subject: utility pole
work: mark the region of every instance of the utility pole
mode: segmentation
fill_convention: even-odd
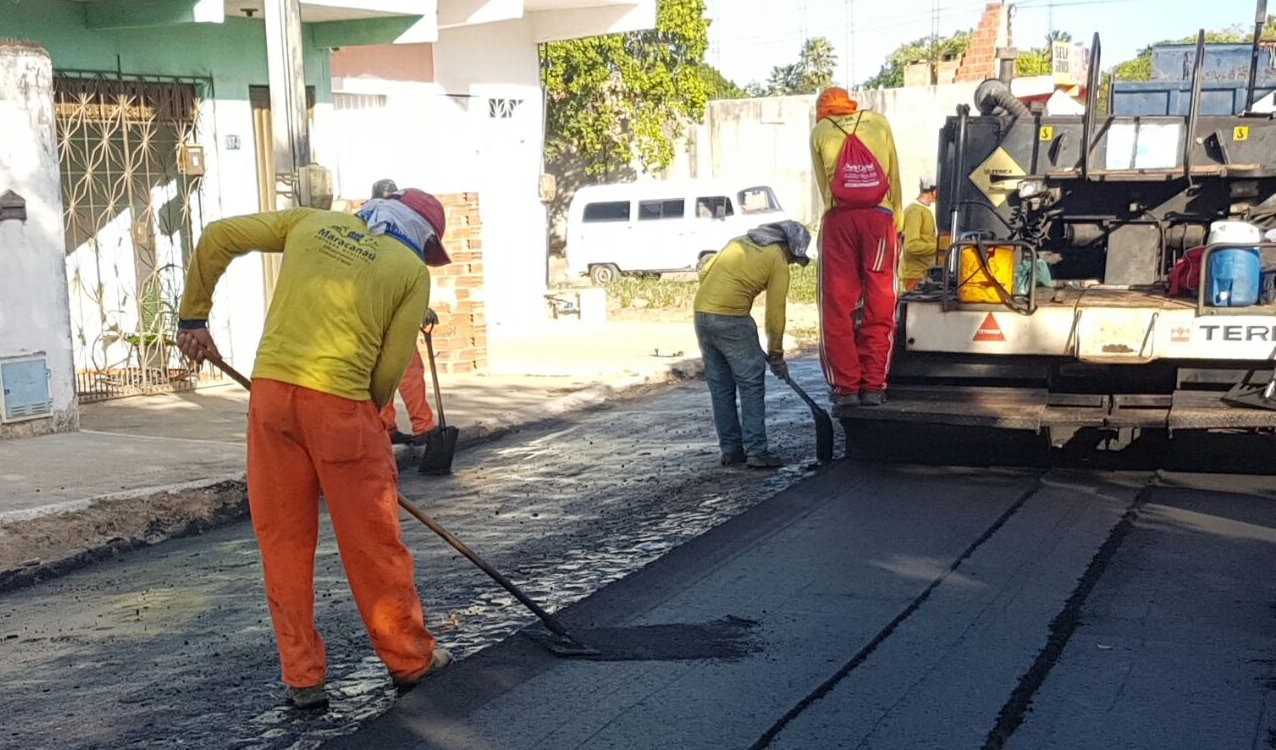
[[[265,0],[264,4],[274,172],[274,206],[278,210],[302,206],[302,197],[299,182],[299,170],[310,163],[310,140],[308,126],[301,18],[299,0]],[[281,266],[281,254],[268,253],[262,255],[266,306],[270,305]]]
[[[854,0],[845,0],[846,38],[846,47],[845,52],[847,64],[847,89],[854,89],[856,82],[855,55],[854,6]]]
[[[271,107],[272,136],[277,208],[288,208],[300,205],[301,197],[298,184],[298,171],[310,162],[310,138],[308,128],[301,17],[299,0],[265,0],[264,11],[268,64],[268,78]]]

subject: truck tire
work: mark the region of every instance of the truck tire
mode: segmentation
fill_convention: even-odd
[[[619,279],[621,275],[619,268],[613,264],[598,264],[590,267],[590,277],[594,284],[601,286],[609,285]]]

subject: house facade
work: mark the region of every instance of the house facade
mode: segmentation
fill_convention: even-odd
[[[23,39],[48,53],[48,104],[17,103],[15,91],[30,92],[31,66],[7,65],[0,73],[10,79],[0,110],[50,115],[3,119],[6,126],[34,129],[36,142],[47,127],[56,150],[53,176],[0,164],[0,193],[39,194],[39,183],[60,188],[48,211],[62,220],[35,240],[30,223],[0,222],[0,242],[11,242],[21,224],[26,242],[42,244],[41,257],[62,255],[65,276],[15,271],[6,280],[27,293],[0,296],[0,363],[46,357],[48,415],[0,422],[0,437],[74,428],[74,403],[193,386],[216,375],[191,372],[171,344],[186,265],[202,227],[217,218],[275,207],[271,88],[280,78],[269,62],[265,10],[260,0],[15,0],[0,15],[0,39]],[[465,309],[467,338],[447,345],[449,357],[480,366],[481,328],[488,324],[487,300],[498,300],[491,320],[498,323],[543,310],[544,217],[537,191],[543,128],[536,45],[542,41],[653,25],[655,0],[333,0],[299,4],[310,160],[333,171],[340,197],[365,198],[374,178],[389,177],[445,196],[458,263],[439,284],[445,306]],[[210,327],[234,365],[250,369],[265,317],[276,261],[254,255],[235,261],[220,286]],[[61,321],[39,342],[18,334],[17,320]],[[502,304],[515,293],[534,307],[515,313]],[[540,281],[521,277],[538,266]],[[49,353],[68,349],[71,361]],[[500,167],[500,178],[482,177]]]

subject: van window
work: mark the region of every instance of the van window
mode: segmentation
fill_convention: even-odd
[[[583,221],[587,223],[610,222],[621,222],[630,220],[631,204],[627,201],[593,203],[586,206],[584,212]]]
[[[764,186],[759,186],[741,191],[738,195],[738,199],[742,214],[749,214],[779,211],[781,207],[771,188]]]
[[[697,199],[697,218],[720,218],[734,216],[734,211],[730,198],[725,196],[714,196],[710,197],[701,197]]]
[[[645,221],[667,219],[683,219],[685,212],[685,200],[681,199],[665,200],[643,201],[639,203],[639,221]]]

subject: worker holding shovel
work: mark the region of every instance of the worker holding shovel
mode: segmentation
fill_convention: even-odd
[[[373,645],[400,690],[410,688],[428,672],[444,667],[451,659],[426,628],[414,579],[413,560],[400,538],[396,464],[378,411],[390,401],[409,361],[429,302],[430,278],[427,268],[451,262],[441,243],[445,228],[445,212],[436,197],[410,188],[367,203],[356,215],[303,208],[225,219],[206,226],[190,264],[180,314],[178,345],[184,354],[198,362],[221,359],[207,326],[214,288],[232,260],[252,250],[284,253],[284,261],[256,358],[248,424],[248,483],[250,511],[261,552],[266,591],[289,701],[303,709],[326,707],[324,643],[315,627],[313,579],[320,493],[324,495],[350,586]]]
[[[786,221],[760,226],[735,239],[709,261],[700,272],[700,286],[694,302],[696,335],[702,352],[723,466],[743,464],[756,469],[778,468],[783,463],[769,452],[765,424],[765,375],[768,363],[774,375],[787,380],[788,369],[784,359],[783,341],[786,319],[786,302],[790,281],[789,264],[808,265],[806,252],[811,239],[809,231],[795,221]],[[754,299],[765,291],[767,351],[762,350],[751,310]]]
[[[393,445],[428,446],[430,434],[437,428],[433,412],[428,401],[424,377],[425,371],[419,348],[414,347],[403,377],[398,386],[398,393],[402,398],[412,426],[412,434],[403,433],[398,429],[396,408],[393,396],[379,414]],[[372,199],[385,199],[398,191],[394,180],[384,179],[375,183],[372,190]],[[437,315],[432,309],[428,309],[422,322],[424,328],[431,329],[439,323]]]

